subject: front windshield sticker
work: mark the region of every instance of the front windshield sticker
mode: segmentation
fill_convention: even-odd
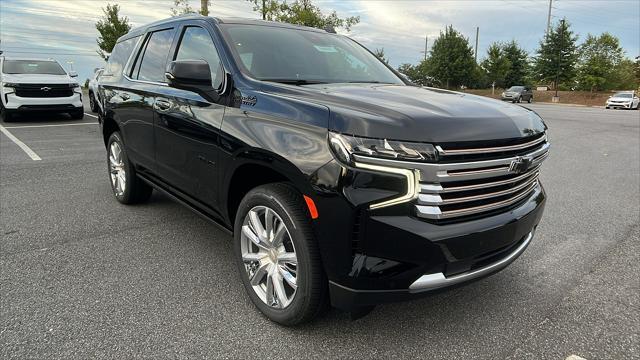
[[[323,52],[329,53],[333,53],[337,52],[336,48],[332,46],[320,46],[314,45],[314,46],[318,51]]]

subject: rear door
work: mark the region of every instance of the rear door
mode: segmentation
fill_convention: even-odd
[[[195,92],[165,87],[157,97],[155,109],[156,115],[155,129],[157,166],[159,175],[171,184],[211,209],[216,210],[218,185],[219,130],[221,126],[225,108],[222,104],[210,102]],[[209,64],[214,89],[223,83],[224,71],[208,23],[198,20],[183,22],[178,30],[178,40],[170,60],[206,60]]]

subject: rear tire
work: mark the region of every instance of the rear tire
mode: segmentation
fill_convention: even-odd
[[[119,202],[125,204],[132,204],[144,202],[148,200],[152,193],[153,188],[136,176],[135,167],[130,163],[120,133],[116,131],[111,134],[107,143],[107,163],[111,186],[114,195]]]
[[[532,96],[528,98],[528,103],[532,103],[533,99],[533,97]]]
[[[292,186],[284,183],[274,183],[260,186],[250,191],[243,199],[237,211],[234,227],[234,250],[239,273],[248,295],[255,306],[270,320],[286,326],[291,326],[310,321],[318,315],[323,308],[327,297],[327,282],[322,266],[317,244],[303,196]],[[272,219],[271,224],[277,224],[269,226],[267,219]],[[294,264],[285,260],[294,258]],[[285,229],[280,231],[282,223]],[[271,227],[271,231],[265,230]]]

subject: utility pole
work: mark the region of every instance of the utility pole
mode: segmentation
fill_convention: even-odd
[[[560,43],[558,56],[558,60],[556,76],[555,81],[555,95],[552,100],[552,102],[559,102],[558,90],[559,82],[559,75],[561,70],[562,56],[564,33],[565,19],[561,19],[560,39]]]
[[[475,61],[477,64],[478,48],[479,32],[479,28],[478,26],[476,30],[475,47]]]
[[[549,0],[549,4],[547,22],[547,26],[545,36],[547,36],[549,35],[551,23],[550,24],[551,18],[552,4],[553,0]]]
[[[266,0],[262,0],[262,19],[265,20],[266,20]]]
[[[427,58],[428,46],[428,36],[425,36],[425,44],[424,57],[425,62]]]
[[[208,10],[208,6],[209,0],[201,0],[201,12],[200,10],[201,15],[206,16],[208,16],[209,12]]]

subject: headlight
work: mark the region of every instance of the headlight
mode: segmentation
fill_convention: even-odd
[[[14,88],[18,85],[14,83],[1,83],[2,87],[9,88]]]
[[[329,140],[332,148],[338,159],[347,164],[353,164],[353,155],[389,159],[408,161],[429,162],[433,162],[437,161],[437,151],[433,145],[426,143],[408,142],[383,139],[377,139],[352,136],[334,133],[330,133]]]
[[[503,93],[500,95],[504,97],[506,95],[505,92],[501,92]]]

